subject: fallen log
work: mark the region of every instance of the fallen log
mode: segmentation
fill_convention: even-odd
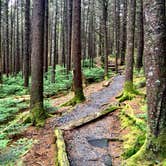
[[[55,165],[58,166],[70,166],[69,161],[67,155],[65,142],[64,140],[62,131],[60,129],[56,128],[55,131],[56,142],[57,150],[56,162]]]
[[[121,107],[117,106],[117,103],[116,105],[112,105],[106,106],[108,107],[99,112],[93,113],[95,114],[91,114],[87,116],[77,120],[69,122],[69,123],[65,125],[60,127],[60,129],[65,130],[71,130],[75,128],[79,127],[88,123],[97,119],[110,113],[120,108]]]

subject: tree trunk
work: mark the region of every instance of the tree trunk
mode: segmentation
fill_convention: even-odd
[[[126,48],[127,36],[127,0],[123,0],[123,11],[122,26],[122,31],[121,46],[121,51],[120,49],[121,53],[121,65],[124,65],[125,63]]]
[[[1,0],[0,1],[0,84],[4,83],[3,82],[3,77],[2,79],[3,75],[2,71],[3,73],[2,68],[2,51],[1,48],[2,50],[1,43],[2,42],[1,39],[2,39],[1,34],[1,16],[2,4]]]
[[[115,63],[116,67],[116,73],[118,73],[118,61],[120,54],[120,0],[115,0],[115,49],[116,61],[116,65]]]
[[[34,125],[43,125],[43,120],[45,117],[45,115],[43,107],[43,61],[44,57],[43,53],[44,49],[44,35],[43,37],[44,31],[44,8],[45,10],[44,0],[34,0],[33,3],[33,11],[32,30],[32,48],[31,67],[32,82],[31,89],[31,98],[30,102],[31,110],[31,119]]]
[[[48,0],[45,0],[45,12],[44,27],[44,72],[47,72],[48,70],[48,24],[49,10]]]
[[[134,43],[135,27],[135,21],[136,5],[136,1],[134,0],[129,0],[129,17],[128,26],[128,30],[127,35],[128,33],[127,44],[127,50],[126,63],[125,80],[125,90],[129,92],[132,92],[133,90],[133,71],[134,55]]]
[[[18,74],[20,70],[20,47],[19,32],[19,8],[16,8],[16,18],[17,20],[16,33],[17,31],[16,36],[16,52],[15,57],[16,55],[15,59],[16,57],[15,64],[15,74]],[[16,0],[16,6],[18,6],[18,0]]]
[[[67,49],[67,72],[71,70],[71,41],[72,27],[72,6],[73,0],[68,0],[67,3],[67,32],[68,30],[67,37],[67,41],[68,45],[67,43],[68,48]]]
[[[9,21],[8,16],[8,12],[9,14],[8,8],[9,2],[10,1],[6,0],[5,5],[5,11],[6,23],[5,32],[6,32],[5,36],[5,40],[6,52],[5,50],[6,54],[6,61],[5,59],[6,63],[6,67],[5,71],[7,76],[9,75],[9,23],[8,19]]]
[[[146,28],[145,47],[146,48],[145,55],[145,66],[147,82],[147,89],[148,111],[148,116],[149,134],[147,148],[149,151],[146,152],[153,152],[153,155],[160,157],[166,158],[166,101],[166,24],[165,1],[161,0],[146,0],[145,3]],[[153,156],[149,157],[153,158]]]
[[[22,72],[24,69],[23,70],[24,65],[23,67],[24,63],[23,64],[24,56],[24,27],[23,23],[24,11],[23,13],[24,9],[24,0],[23,0],[19,3],[21,3],[21,12],[20,10],[21,14],[21,56],[20,60],[21,68]]]
[[[24,45],[25,43],[24,48],[25,46],[24,52],[25,50],[24,55],[24,86],[27,87],[29,86],[29,66],[30,50],[30,0],[26,0],[25,9],[25,41]]]
[[[81,0],[74,0],[73,3],[73,7],[72,30],[72,43],[71,50],[73,58],[73,63],[74,61],[73,67],[74,67],[73,71],[74,77],[74,85],[75,99],[79,102],[84,100],[85,98],[83,93],[82,80],[81,62]]]
[[[58,5],[56,0],[55,8],[56,6],[55,11],[55,16],[54,31],[54,51],[52,59],[52,67],[51,82],[54,83],[55,83],[55,73],[56,65],[58,64],[57,51],[58,47],[57,49],[57,24],[58,20],[57,22],[58,16]]]
[[[139,0],[138,3],[138,14],[137,18],[138,24],[137,22],[138,28],[137,44],[138,42],[137,47],[138,47],[137,50],[136,67],[138,71],[139,70],[142,68],[143,64],[143,60],[144,46],[144,22],[143,7],[143,0]]]
[[[104,39],[104,63],[105,75],[106,80],[108,76],[108,56],[109,52],[108,45],[108,35],[107,37],[108,33],[108,27],[107,29],[108,18],[108,0],[106,0],[102,2],[103,4],[103,10],[102,8],[103,12],[103,25]]]

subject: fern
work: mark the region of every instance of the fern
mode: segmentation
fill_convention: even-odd
[[[2,151],[1,150],[0,157],[0,165],[2,166],[15,165],[18,159],[22,156],[26,154],[32,146],[35,141],[31,139],[23,138],[24,139],[20,139],[16,142],[11,145],[10,146],[10,147]]]

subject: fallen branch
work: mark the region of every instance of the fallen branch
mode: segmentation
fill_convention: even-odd
[[[77,120],[70,122],[69,123],[65,125],[60,127],[60,129],[65,130],[71,130],[75,128],[79,127],[88,123],[97,119],[110,113],[111,112],[112,112],[120,108],[119,106],[114,105],[110,105],[108,106],[107,107],[107,108],[102,110],[102,111],[94,113],[95,114],[91,114],[87,116]]]
[[[60,129],[56,128],[55,131],[55,136],[57,140],[56,139],[57,152],[57,156],[56,160],[57,158],[55,165],[58,166],[68,166],[70,165],[68,159],[66,151],[65,141],[64,140],[62,131]]]

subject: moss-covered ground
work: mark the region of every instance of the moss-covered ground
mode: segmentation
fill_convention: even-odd
[[[145,78],[143,72],[139,73],[135,72],[134,79],[134,88],[140,93],[131,93],[134,95],[130,97],[132,98],[125,98],[125,101],[124,99],[124,95],[120,97],[120,102],[123,102],[122,107],[124,109],[122,109],[120,114],[122,133],[124,141],[123,146],[123,153],[122,155],[123,161],[122,165],[129,166],[136,166],[140,165],[145,166],[165,165],[166,163],[162,154],[160,153],[158,156],[151,153],[150,150],[147,150],[147,135],[148,131],[147,124],[147,115],[146,94],[146,90],[145,86],[146,86]],[[165,143],[166,142],[163,142],[163,147]]]

